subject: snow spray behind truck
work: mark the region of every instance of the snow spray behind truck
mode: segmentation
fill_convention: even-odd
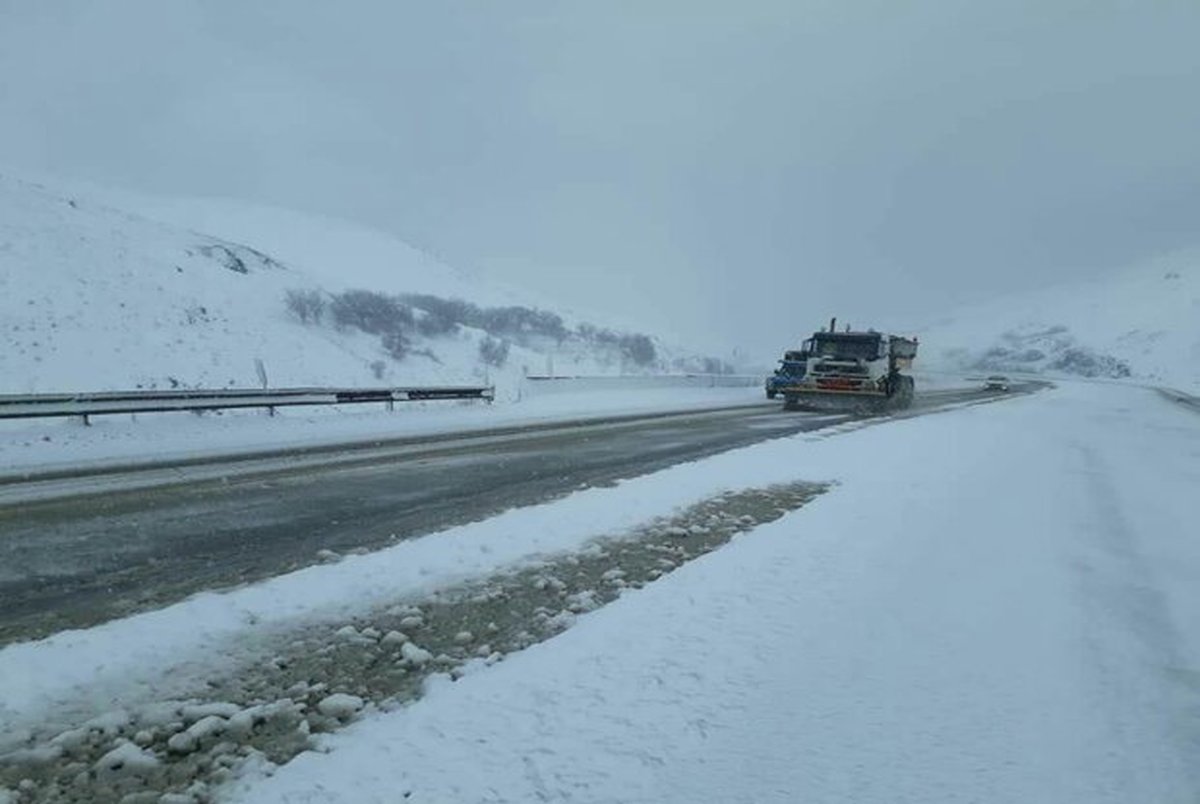
[[[869,330],[837,332],[835,317],[827,330],[817,331],[803,346],[808,353],[807,368],[804,377],[777,390],[784,396],[786,409],[810,408],[861,413],[879,413],[910,407],[916,388],[910,370],[918,348],[918,340]]]

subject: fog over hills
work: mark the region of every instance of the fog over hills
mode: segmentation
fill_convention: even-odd
[[[913,3],[665,0],[654,4],[346,1],[126,0],[115,3],[0,1],[0,165],[172,197],[222,197],[352,221],[416,246],[476,275],[543,295],[559,306],[599,311],[714,353],[740,348],[766,361],[806,329],[834,314],[868,325],[889,320],[934,320],[990,298],[1087,281],[1200,243],[1200,105],[1193,100],[1200,77],[1200,3],[1121,3]]]
[[[1137,264],[1125,270],[1088,281],[1075,282],[1040,291],[1000,297],[983,304],[964,306],[929,324],[912,327],[926,344],[921,357],[924,366],[956,371],[1027,373],[1107,379],[1122,379],[1175,386],[1181,389],[1200,389],[1200,250],[1187,250]]]
[[[227,201],[163,200],[116,192],[70,189],[0,176],[0,305],[5,323],[0,365],[6,392],[187,387],[252,387],[258,384],[255,360],[264,361],[272,385],[345,385],[494,382],[510,395],[524,373],[593,374],[762,370],[762,362],[733,366],[728,356],[710,357],[656,336],[653,320],[642,329],[589,320],[554,305],[541,293],[505,286],[457,269],[384,233],[335,219]],[[963,307],[931,322],[914,320],[855,321],[853,304],[836,311],[843,320],[921,335],[920,368],[955,372],[1024,372],[1163,383],[1185,388],[1200,388],[1200,259],[1195,251],[1184,251],[1107,276]],[[792,346],[824,322],[797,320]],[[137,208],[137,214],[110,204],[113,200]]]

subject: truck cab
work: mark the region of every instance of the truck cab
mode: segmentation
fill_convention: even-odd
[[[778,361],[779,366],[772,375],[767,377],[765,385],[767,399],[773,399],[787,387],[802,381],[806,374],[810,355],[811,340],[805,342],[800,350],[790,350],[785,352],[782,359]]]

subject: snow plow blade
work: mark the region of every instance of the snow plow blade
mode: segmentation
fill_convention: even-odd
[[[805,410],[825,412],[843,412],[864,415],[882,412],[888,409],[891,401],[886,395],[879,393],[870,393],[835,391],[812,391],[800,393],[785,393],[784,409],[789,410]]]
[[[782,391],[785,401],[784,410],[805,410],[825,412],[838,412],[856,415],[877,415],[910,407],[913,401],[913,386],[906,382],[894,393],[890,395],[880,391],[853,391],[812,388],[790,388]]]

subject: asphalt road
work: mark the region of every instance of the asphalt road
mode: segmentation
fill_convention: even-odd
[[[49,495],[43,485],[9,484],[0,500],[0,644],[44,636],[67,628],[83,627],[170,603],[198,591],[230,587],[318,562],[318,551],[366,550],[487,517],[507,509],[552,500],[584,487],[599,486],[750,444],[845,422],[848,416],[783,412],[776,403],[755,407],[451,439],[282,457],[221,467],[220,463],[170,471],[150,481],[131,472],[124,488],[121,474],[71,478]],[[950,404],[1005,396],[976,391],[923,394],[905,415],[923,415]]]

